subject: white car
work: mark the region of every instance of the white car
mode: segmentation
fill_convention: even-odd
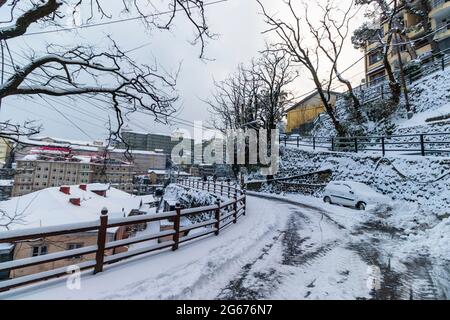
[[[359,210],[365,210],[367,205],[373,204],[388,203],[392,201],[390,198],[377,192],[367,185],[363,183],[348,181],[334,181],[329,183],[325,189],[323,201],[330,204],[336,204],[349,207],[353,207]]]

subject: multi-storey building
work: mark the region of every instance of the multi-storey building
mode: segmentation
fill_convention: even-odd
[[[20,160],[31,154],[42,154],[57,153],[75,156],[98,157],[105,157],[116,160],[128,162],[132,162],[135,166],[137,172],[144,174],[150,169],[166,169],[167,156],[164,153],[151,151],[139,150],[133,150],[115,149],[106,145],[106,143],[100,141],[88,142],[47,137],[36,137],[25,140],[15,149],[15,159]]]
[[[163,153],[170,157],[173,149],[182,141],[183,137],[176,138],[167,135],[138,132],[133,131],[124,129],[122,132],[122,137],[125,143],[121,142],[118,143],[117,148],[125,149],[127,144],[129,148],[133,150],[142,150]],[[185,138],[184,141],[187,144],[191,146],[190,149],[192,156],[192,162],[194,155],[194,140]]]
[[[425,62],[432,57],[432,48],[428,36],[431,35],[439,48],[440,52],[448,52],[450,48],[450,0],[431,0],[430,2],[432,9],[429,13],[428,17],[431,33],[427,34],[424,27],[420,25],[421,21],[420,17],[403,7],[397,14],[396,23],[407,30],[406,36],[399,39],[394,38],[388,57],[390,64],[394,70],[398,69],[400,65],[399,60],[399,54],[403,63],[407,63],[414,58],[418,58]],[[389,25],[388,21],[382,21],[379,25],[379,34],[374,37],[374,39],[368,42],[365,48],[365,59],[366,83],[370,85],[375,84],[384,80],[386,75],[383,60],[383,55],[384,45],[379,40],[380,38],[386,40],[389,29]],[[406,45],[406,38],[413,46]],[[419,1],[414,1],[412,5],[419,5]]]
[[[114,160],[77,156],[55,157],[51,157],[40,155],[29,155],[17,161],[16,173],[14,177],[14,185],[12,195],[19,196],[43,189],[65,185],[96,183],[108,183],[120,190],[128,192],[132,192],[133,188],[133,178],[135,174],[135,170],[133,165],[119,161]]]
[[[11,142],[10,142],[3,138],[0,138],[0,168],[7,163],[10,157],[12,148],[11,147]]]

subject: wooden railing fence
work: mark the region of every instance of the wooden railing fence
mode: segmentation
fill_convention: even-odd
[[[179,185],[188,188],[197,188],[217,195],[217,202],[213,205],[205,207],[182,209],[178,203],[174,211],[157,214],[110,219],[106,208],[102,210],[99,221],[49,227],[0,232],[0,243],[16,244],[23,242],[40,240],[44,241],[50,237],[89,232],[97,232],[97,244],[90,246],[72,250],[67,250],[44,255],[0,263],[0,271],[11,270],[46,264],[57,261],[95,254],[95,258],[75,264],[81,270],[93,269],[95,274],[103,272],[104,266],[118,262],[122,260],[160,250],[170,248],[174,251],[178,249],[180,244],[212,234],[219,235],[221,230],[233,224],[237,223],[240,218],[246,214],[246,192],[230,184],[188,180],[178,180]],[[173,229],[134,237],[107,242],[107,229],[130,226],[159,221],[168,220],[173,221]],[[68,267],[58,268],[6,280],[0,282],[0,292],[28,284],[53,278],[68,275]],[[212,219],[185,226],[180,223],[181,217],[186,217],[200,215],[205,213],[211,213]],[[133,249],[127,246],[157,239],[172,237],[172,240]],[[127,247],[127,251],[119,253],[115,253],[114,249]],[[205,229],[200,232],[189,234],[192,230]]]

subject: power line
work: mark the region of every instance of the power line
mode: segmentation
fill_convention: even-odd
[[[184,11],[184,8],[183,8],[157,13],[146,15],[142,15],[134,17],[120,19],[103,22],[98,23],[88,24],[66,28],[61,28],[54,30],[40,31],[27,33],[22,36],[29,36],[47,34],[68,31],[78,30],[82,29],[86,29],[103,26],[111,25],[120,23],[145,19],[152,17],[156,17],[164,15],[172,14],[176,12]],[[219,0],[210,2],[202,4],[204,8],[205,7],[218,4],[223,3],[230,1],[231,0]]]

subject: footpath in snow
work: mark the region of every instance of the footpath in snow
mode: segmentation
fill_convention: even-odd
[[[91,272],[85,273],[81,280],[81,290],[69,290],[64,279],[55,280],[6,293],[0,295],[0,299],[214,299],[218,298],[243,299],[255,298],[294,299],[344,299],[371,298],[367,285],[368,275],[368,266],[355,251],[347,248],[347,233],[321,214],[312,209],[272,200],[248,197],[248,215],[237,224],[223,231],[218,237],[212,236],[181,247],[177,252],[166,251],[139,258],[109,267],[102,273],[94,276]]]
[[[444,299],[449,295],[449,274],[445,263],[440,264],[426,256],[405,254],[405,249],[412,244],[398,236],[396,232],[374,222],[373,216],[381,213],[374,208],[365,212],[324,204],[318,198],[295,195],[249,194],[248,199],[248,214],[237,224],[223,230],[218,237],[210,236],[183,246],[176,252],[166,251],[126,261],[109,267],[101,274],[83,273],[80,290],[71,290],[66,287],[66,280],[60,279],[0,294],[0,299],[254,299]]]

